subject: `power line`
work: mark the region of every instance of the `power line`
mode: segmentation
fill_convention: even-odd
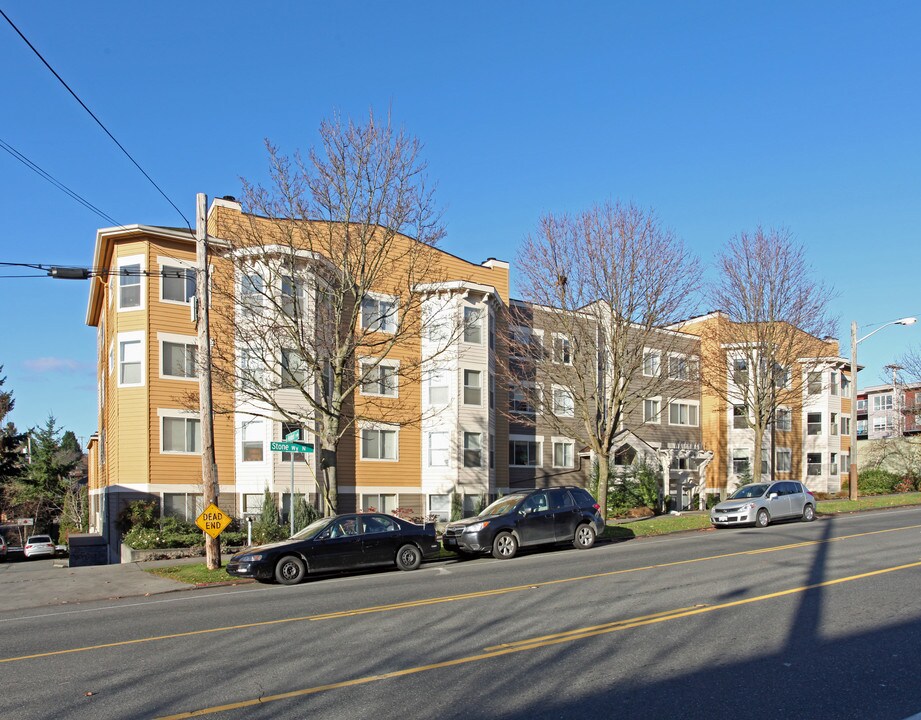
[[[124,228],[122,224],[59,181],[23,154],[0,138],[0,147],[31,170],[88,209],[96,214],[100,217],[116,226]]]
[[[1,277],[51,277],[59,279],[86,279],[97,276],[106,277],[110,276],[149,277],[153,276],[184,279],[191,268],[162,269],[157,271],[143,270],[134,270],[127,267],[121,267],[116,270],[108,268],[96,268],[81,266],[69,266],[40,263],[0,262],[0,267],[17,267],[30,268],[44,272],[45,275],[0,276]]]
[[[42,62],[110,138],[161,195],[176,211],[182,218],[189,230],[193,232],[190,224],[186,217],[166,194],[105,126],[99,119],[70,87],[4,12],[0,8],[0,13],[3,17]]]

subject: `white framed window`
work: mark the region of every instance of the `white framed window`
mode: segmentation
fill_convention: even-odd
[[[398,397],[398,363],[394,361],[381,361],[375,366],[373,360],[362,360],[360,364],[362,377],[361,384],[361,395]]]
[[[857,411],[866,411],[868,407],[868,402],[866,398],[862,398],[857,400]]]
[[[833,412],[830,415],[830,424],[829,422],[830,435],[834,436],[838,435],[839,426],[838,421],[838,414]]]
[[[661,399],[658,397],[654,398],[649,398],[644,400],[643,409],[643,419],[644,423],[661,423]]]
[[[553,386],[552,389],[553,414],[558,417],[574,417],[574,401],[572,393],[568,388]]]
[[[867,420],[857,420],[857,427],[856,432],[858,436],[866,436],[867,434],[868,424]]]
[[[118,306],[118,311],[143,309],[144,305],[144,283],[145,257],[141,255],[119,257],[117,262]]]
[[[696,427],[699,425],[699,403],[688,401],[675,401],[669,403],[669,423],[672,425],[689,426]]]
[[[282,349],[281,354],[281,388],[298,388],[303,387],[306,375],[305,368],[305,364],[298,352],[292,349]]]
[[[838,474],[838,454],[834,452],[830,453],[829,474],[834,476]]]
[[[495,435],[490,433],[489,438],[488,454],[489,458],[489,468],[494,470],[495,466]]]
[[[776,430],[785,432],[792,431],[792,413],[790,408],[782,407],[776,408],[775,417],[775,424]]]
[[[830,394],[833,396],[837,396],[839,391],[838,373],[834,371],[830,372]]]
[[[779,473],[788,473],[792,472],[792,451],[788,448],[776,448],[776,471]]]
[[[239,353],[239,377],[241,389],[253,391],[257,391],[264,387],[265,371],[262,353],[254,348],[242,348]]]
[[[748,360],[743,357],[737,357],[732,359],[731,365],[733,382],[740,387],[746,387],[749,383]]]
[[[449,432],[428,432],[428,467],[449,467],[450,461]]]
[[[160,345],[160,377],[174,379],[197,379],[197,339],[189,336],[170,335],[163,333],[158,333],[158,338]]]
[[[164,517],[175,517],[192,523],[204,511],[203,495],[200,493],[163,493],[162,499],[163,503],[162,513]]]
[[[242,462],[263,462],[265,457],[264,442],[264,421],[258,417],[242,422],[241,431],[241,458]]]
[[[463,342],[471,344],[482,345],[483,331],[483,323],[484,311],[480,308],[465,306],[463,309]]]
[[[256,515],[261,514],[264,502],[265,493],[249,493],[243,494],[242,503],[243,513],[247,515]]]
[[[536,388],[534,382],[523,382],[510,387],[508,400],[510,412],[522,414],[535,414],[536,410],[535,396],[536,394]]]
[[[807,413],[807,435],[822,435],[822,414],[820,413]]]
[[[572,352],[570,340],[567,336],[558,333],[554,333],[553,339],[554,353],[554,362],[565,365],[572,365]]]
[[[732,470],[734,475],[741,475],[750,469],[750,451],[747,449],[734,449],[732,452]]]
[[[477,432],[463,432],[463,463],[464,467],[482,467],[482,434]]]
[[[575,468],[574,453],[574,449],[575,445],[573,440],[565,438],[552,438],[553,457],[552,460],[554,468]]]
[[[110,344],[108,354],[108,371],[111,376],[114,370],[115,343],[114,345],[114,339]]]
[[[441,369],[430,372],[428,379],[428,399],[429,405],[446,405],[450,401],[448,373]]]
[[[463,405],[474,405],[478,406],[482,404],[482,381],[481,383],[482,372],[477,370],[462,369],[463,377]]]
[[[304,312],[305,304],[305,298],[304,283],[302,279],[287,275],[282,277],[281,282],[281,303],[282,311],[288,318],[295,318]]]
[[[891,418],[884,416],[873,417],[873,430],[876,432],[883,432],[893,430],[893,424]]]
[[[158,414],[160,419],[161,433],[160,450],[162,454],[201,454],[201,433],[200,420],[197,414],[179,410],[169,410],[159,409]]]
[[[135,387],[144,385],[144,331],[139,331],[118,333],[118,387]]]
[[[822,475],[822,457],[821,453],[807,453],[807,475],[814,476],[818,476]]]
[[[161,302],[187,305],[191,303],[196,294],[196,270],[190,264],[186,265],[160,263],[160,298]]]
[[[518,438],[512,437],[509,441],[509,464],[513,467],[540,467],[542,464],[542,441],[531,438]]]
[[[374,426],[361,427],[361,460],[367,460],[398,461],[398,451],[399,431],[397,427]]]
[[[842,415],[840,419],[840,434],[844,436],[850,436],[850,424],[851,420],[850,416]]]
[[[850,470],[850,462],[849,453],[842,453],[840,456],[840,470],[842,474],[847,474]]]
[[[361,320],[362,326],[365,330],[394,334],[397,329],[398,302],[396,297],[376,294],[370,294],[361,300]]]
[[[244,274],[241,278],[241,303],[245,309],[253,309],[262,307],[265,293],[265,282],[263,278],[260,274],[253,272],[254,273]]]
[[[733,429],[747,429],[749,426],[749,417],[747,407],[743,404],[736,405],[733,405]]]
[[[809,395],[816,395],[822,393],[822,372],[809,372],[807,375],[807,391]]]
[[[368,512],[375,512],[391,514],[397,507],[397,494],[376,493],[374,494],[362,494],[362,501],[361,506],[363,511]]]
[[[643,375],[647,377],[654,377],[659,376],[661,364],[661,353],[657,350],[644,349],[643,358]]]
[[[877,395],[873,397],[873,410],[876,411],[891,410],[893,407],[893,394],[887,394],[885,395]]]
[[[437,518],[438,521],[446,521],[449,519],[451,510],[451,494],[434,494],[429,496],[429,513]]]
[[[774,382],[776,388],[789,388],[792,380],[790,368],[779,364],[775,364],[774,369]]]
[[[673,380],[686,381],[697,379],[698,374],[698,361],[696,357],[679,354],[673,354],[668,357],[669,372],[668,377]]]

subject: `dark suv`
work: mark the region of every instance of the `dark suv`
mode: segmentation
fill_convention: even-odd
[[[593,546],[596,536],[604,530],[604,522],[599,511],[600,506],[586,489],[572,486],[521,491],[499,498],[474,517],[449,523],[445,529],[442,542],[444,547],[463,556],[490,553],[497,559],[508,559],[514,557],[519,547],[571,541],[576,548],[585,549]]]

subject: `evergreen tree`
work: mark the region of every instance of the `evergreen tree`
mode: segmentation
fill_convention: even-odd
[[[30,461],[23,474],[16,484],[16,499],[34,519],[36,529],[48,526],[58,519],[63,510],[65,498],[74,482],[70,475],[78,465],[82,456],[75,438],[63,445],[62,430],[51,414],[45,425],[31,431],[32,438]]]
[[[262,508],[259,518],[253,523],[252,536],[255,544],[262,544],[284,539],[287,535],[287,531],[281,524],[279,511],[273,495],[266,486],[264,494]]]
[[[14,408],[14,400],[12,392],[1,390],[7,378],[0,376],[0,513],[9,512],[12,508],[12,486],[15,480],[19,478],[22,472],[23,464],[22,448],[26,438],[25,434],[20,434],[12,422],[8,422],[4,425],[4,419]],[[0,374],[4,366],[0,364]]]
[[[313,505],[308,503],[304,495],[296,495],[297,499],[294,508],[294,523],[295,533],[306,527],[311,523],[320,518],[320,513]]]

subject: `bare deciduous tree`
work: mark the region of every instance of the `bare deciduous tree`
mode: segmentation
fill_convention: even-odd
[[[436,245],[445,233],[426,178],[420,142],[387,122],[381,125],[372,114],[364,125],[335,118],[320,125],[320,146],[303,156],[286,157],[267,142],[272,180],[270,188],[244,183],[244,215],[214,233],[228,244],[216,249],[227,262],[215,269],[213,314],[217,337],[214,350],[215,384],[234,395],[234,406],[222,409],[257,415],[312,429],[322,450],[318,465],[323,469],[325,512],[335,514],[338,506],[337,460],[344,436],[353,439],[361,421],[402,424],[419,421],[395,395],[398,384],[403,399],[422,373],[418,347],[423,325],[421,283],[431,291],[444,275]],[[456,328],[443,339],[446,346],[458,332]]]
[[[699,261],[672,232],[662,227],[654,213],[631,205],[605,203],[573,215],[545,215],[535,233],[527,237],[518,254],[517,288],[525,301],[541,308],[546,348],[533,345],[515,329],[529,323],[513,305],[508,321],[509,362],[507,372],[513,395],[509,419],[517,421],[514,393],[525,395],[536,377],[544,387],[557,386],[566,390],[558,397],[549,394],[540,411],[541,420],[563,436],[576,432],[575,440],[591,449],[599,465],[598,501],[606,515],[609,471],[615,442],[626,413],[654,394],[668,395],[675,386],[667,371],[643,378],[644,348],[656,347],[665,355],[670,349],[686,350],[686,337],[661,329],[688,316],[694,309],[700,277]]]
[[[813,373],[829,355],[829,345],[823,340],[834,333],[837,321],[828,314],[833,291],[817,279],[803,248],[786,228],[766,230],[759,226],[752,232],[742,232],[728,242],[718,257],[718,277],[712,287],[710,296],[720,315],[702,335],[702,364],[709,369],[702,374],[702,384],[728,405],[738,409],[737,427],[749,426],[754,434],[753,481],[760,480],[762,450],[765,433],[775,418],[777,408],[803,396]]]

